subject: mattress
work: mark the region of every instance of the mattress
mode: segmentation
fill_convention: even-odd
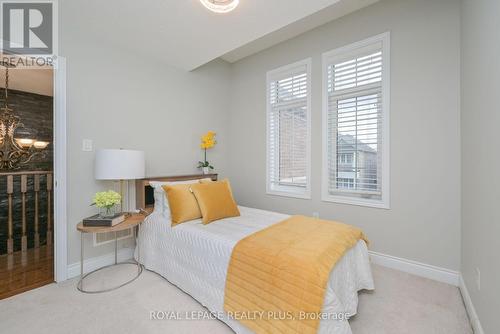
[[[252,333],[249,329],[236,320],[228,317],[224,310],[224,291],[227,271],[233,247],[243,238],[289,217],[283,214],[239,206],[241,216],[223,219],[204,226],[200,220],[195,220],[172,227],[168,216],[159,212],[155,212],[148,216],[140,228],[138,248],[135,254],[140,254],[140,261],[146,268],[159,274],[190,295],[225,322],[237,333]],[[322,310],[324,318],[320,322],[318,333],[352,334],[348,321],[341,318],[347,314],[351,316],[356,314],[359,290],[366,289],[370,290],[374,288],[367,247],[364,241],[360,240],[355,246],[346,252],[336,265],[330,274]]]

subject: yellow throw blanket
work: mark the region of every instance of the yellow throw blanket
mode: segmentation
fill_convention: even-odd
[[[239,241],[233,250],[227,274],[224,309],[233,317],[241,322],[256,333],[316,333],[319,325],[319,318],[330,273],[337,262],[347,250],[354,246],[361,239],[366,240],[361,230],[345,224],[301,216],[293,216],[288,219],[253,234]]]

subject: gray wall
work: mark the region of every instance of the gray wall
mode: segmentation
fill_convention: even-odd
[[[230,177],[239,204],[282,212],[310,214],[316,210],[324,218],[342,221],[363,228],[370,240],[372,250],[455,270],[460,268],[460,114],[459,110],[460,70],[460,3],[454,0],[432,1],[410,0],[405,1],[387,0],[378,3],[233,64],[230,118]],[[388,210],[321,202],[321,53],[386,31],[391,31],[391,209]],[[266,71],[312,56],[313,62],[312,79],[312,200],[295,199],[266,195],[266,103]]]
[[[500,169],[500,156],[498,152],[498,126],[500,122],[500,112],[498,102],[498,97],[500,90],[500,2],[496,0],[463,0],[462,5],[462,95],[461,105],[462,115],[462,236],[462,274],[485,333],[498,333],[500,326],[500,319],[497,314],[500,309],[500,288],[498,284],[500,276],[498,249],[498,237],[500,230],[498,207],[499,203],[498,189],[500,189],[500,179],[497,175]],[[479,291],[476,285],[476,267],[481,271],[481,286]]]
[[[228,111],[229,67],[225,62],[213,62],[192,72],[178,70],[139,54],[129,54],[107,43],[99,42],[98,36],[86,35],[86,28],[74,24],[75,17],[79,15],[79,7],[86,4],[81,1],[60,2],[60,48],[62,56],[67,57],[68,178],[68,263],[79,262],[80,242],[75,226],[83,218],[97,212],[95,208],[89,206],[94,193],[100,190],[119,187],[111,182],[96,181],[94,177],[93,164],[95,152],[82,152],[82,139],[86,138],[94,140],[94,148],[124,148],[145,150],[148,176],[174,175],[197,172],[196,166],[202,155],[199,145],[199,137],[209,129],[217,132],[219,143],[208,157],[220,173],[226,169]],[[86,258],[112,252],[111,244],[95,248],[90,247],[91,239],[89,235]]]

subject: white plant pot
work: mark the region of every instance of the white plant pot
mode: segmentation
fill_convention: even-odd
[[[202,170],[203,174],[210,174],[210,172],[209,167],[203,167]]]

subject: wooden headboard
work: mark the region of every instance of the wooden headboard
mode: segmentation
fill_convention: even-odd
[[[142,179],[136,180],[136,208],[138,209],[151,210],[154,205],[154,192],[152,188],[149,183],[150,181],[169,182],[182,181],[193,180],[197,179],[210,178],[215,181],[217,180],[218,174],[196,174],[192,175],[166,176],[154,177],[150,177]]]

